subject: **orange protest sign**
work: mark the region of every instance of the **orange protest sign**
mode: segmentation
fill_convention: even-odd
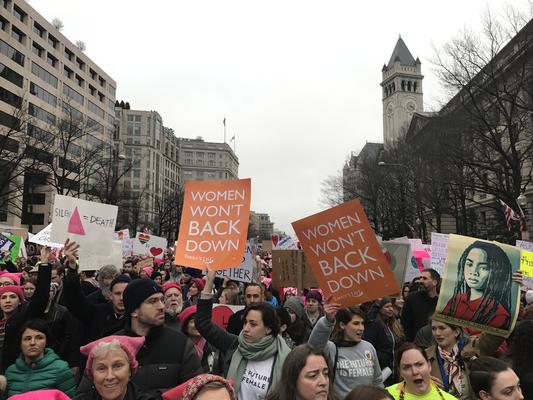
[[[344,306],[359,304],[388,295],[399,293],[400,289],[366,216],[359,200],[356,199],[292,223],[316,279],[326,298],[332,296],[334,301],[340,303]]]
[[[185,192],[183,209],[176,249],[175,264],[204,269],[208,267],[214,270],[233,268],[241,264],[245,250],[248,226],[251,194],[251,179],[228,181],[185,181]]]

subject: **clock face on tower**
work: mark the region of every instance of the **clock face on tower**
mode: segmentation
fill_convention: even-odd
[[[406,107],[407,111],[411,113],[415,111],[416,106],[414,102],[411,101],[407,103]]]

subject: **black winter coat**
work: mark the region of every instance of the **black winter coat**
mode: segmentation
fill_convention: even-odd
[[[36,290],[30,301],[22,305],[18,311],[6,321],[5,326],[4,341],[2,351],[2,356],[0,369],[0,373],[3,374],[7,368],[16,361],[20,353],[20,347],[19,338],[20,330],[25,322],[32,319],[41,318],[43,315],[47,305],[49,296],[51,279],[51,266],[48,264],[41,264],[38,268],[38,273]]]
[[[58,304],[52,303],[48,312],[43,315],[43,320],[46,321],[52,335],[53,340],[49,345],[60,358],[68,362],[71,368],[80,366],[81,356],[79,349],[81,345],[81,331],[79,321],[69,312],[67,308]]]
[[[401,322],[405,332],[408,341],[413,342],[418,331],[418,330],[427,325],[430,317],[434,313],[438,298],[438,296],[431,298],[424,292],[420,291],[409,294],[402,309]]]
[[[86,296],[84,296],[81,290],[79,275],[77,271],[68,267],[64,282],[64,291],[69,311],[79,320],[83,327],[85,334],[83,342],[84,344],[115,333],[124,327],[125,318],[124,315],[116,315],[113,308],[112,304],[108,302],[104,304],[93,304],[88,301]]]

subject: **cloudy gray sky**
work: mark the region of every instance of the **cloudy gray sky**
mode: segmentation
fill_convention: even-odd
[[[223,117],[227,117],[227,140],[236,134],[236,151],[240,161],[239,176],[252,178],[252,210],[269,213],[277,228],[291,232],[290,222],[320,211],[320,182],[341,168],[350,151],[359,151],[366,141],[382,141],[381,67],[388,60],[400,33],[415,58],[420,56],[424,76],[424,99],[426,108],[435,108],[443,98],[430,62],[433,54],[432,44],[439,46],[465,27],[477,29],[487,0],[410,1],[302,0],[154,0],[150,1],[130,0],[33,0],[29,3],[48,20],[58,17],[64,22],[63,32],[71,41],[82,40],[87,44],[86,53],[117,81],[117,99],[129,101],[133,109],[158,110],[165,124],[182,137],[202,136],[207,141],[223,141]],[[491,0],[491,7],[500,10],[505,1]]]

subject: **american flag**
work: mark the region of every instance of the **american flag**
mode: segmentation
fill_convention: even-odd
[[[499,200],[503,210],[507,225],[509,231],[513,230],[512,229],[512,221],[520,221],[520,228],[521,232],[526,230],[525,222],[525,218],[518,214],[509,206],[504,202],[501,200]]]

